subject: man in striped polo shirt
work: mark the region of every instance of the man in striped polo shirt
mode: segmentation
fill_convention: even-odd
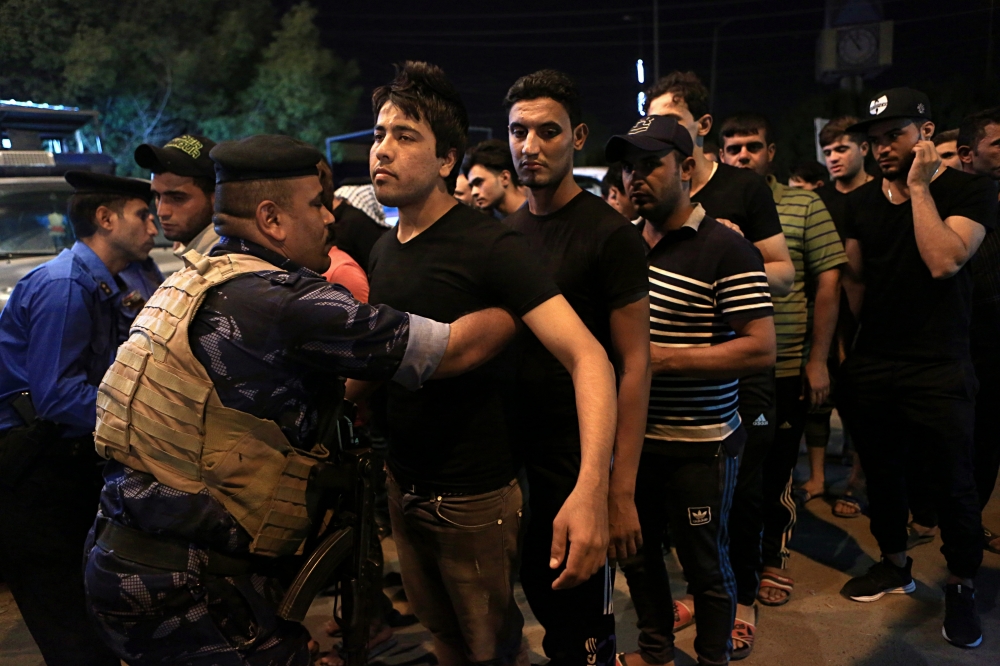
[[[644,544],[637,555],[622,564],[638,616],[639,652],[619,655],[619,661],[630,666],[671,663],[673,656],[673,605],[660,545],[668,524],[698,610],[698,634],[694,645],[700,664],[728,664],[736,605],[736,586],[728,555],[728,515],[736,482],[739,455],[746,438],[737,409],[738,378],[773,366],[775,359],[775,337],[771,302],[762,259],[751,243],[710,217],[688,197],[694,167],[692,138],[673,116],[650,116],[639,121],[627,135],[613,137],[605,150],[608,161],[622,161],[625,183],[642,219],[639,226],[647,248],[651,305],[651,355],[654,374],[644,446],[637,479],[635,498]]]
[[[839,312],[840,268],[847,261],[843,246],[829,213],[820,197],[812,191],[785,187],[770,172],[775,153],[774,134],[768,119],[758,114],[739,114],[726,119],[720,127],[723,161],[733,166],[752,170],[766,179],[771,188],[795,270],[795,279],[792,292],[774,299],[775,319],[778,347],[776,370],[776,411],[778,424],[774,443],[765,460],[763,473],[765,518],[763,537],[763,574],[758,598],[764,605],[782,605],[788,600],[794,580],[782,574],[790,555],[787,547],[796,519],[795,503],[792,499],[791,472],[795,465],[808,411],[823,405],[829,395],[830,385],[827,360]]]

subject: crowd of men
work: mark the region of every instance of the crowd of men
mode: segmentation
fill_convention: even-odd
[[[513,586],[518,580],[545,633],[542,648],[553,666],[672,664],[675,632],[694,624],[698,663],[724,664],[753,652],[760,607],[787,604],[796,587],[788,567],[797,507],[828,492],[823,468],[834,405],[857,454],[847,489],[833,506],[838,517],[868,516],[882,556],[867,572],[846,582],[842,595],[858,603],[915,591],[908,550],[940,536],[948,568],[942,636],[957,647],[975,648],[984,640],[973,594],[984,550],[1000,554],[1000,539],[980,522],[1000,468],[1000,432],[988,418],[1000,389],[1000,242],[994,232],[1000,175],[1000,108],[972,114],[955,131],[937,132],[927,95],[905,87],[873,97],[865,115],[832,119],[818,135],[826,164],[798,164],[785,185],[771,171],[779,141],[767,117],[745,112],[714,123],[706,88],[693,73],[673,72],[649,88],[644,116],[607,142],[603,198],[582,190],[573,176],[574,156],[589,140],[578,89],[568,75],[547,69],[518,78],[503,99],[510,137],[467,148],[468,118],[460,96],[437,66],[410,61],[372,95],[374,128],[369,181],[334,184],[332,170],[315,148],[285,136],[257,136],[217,144],[194,134],[134,151],[152,182],[75,171],[65,177],[75,190],[68,212],[78,243],[19,281],[0,317],[0,568],[48,664],[342,664],[337,650],[319,658],[307,630],[275,612],[285,584],[274,564],[299,553],[315,521],[309,492],[324,450],[317,436],[331,387],[346,377],[345,400],[367,405],[367,426],[385,436],[387,508],[407,599],[444,664],[530,664]],[[638,618],[638,645],[617,643],[612,598],[616,568],[624,573]],[[165,280],[146,264],[155,233],[151,198],[164,233],[187,266]],[[385,598],[370,628],[372,654],[392,644],[393,611]],[[672,598],[663,548],[676,548],[688,594]],[[809,450],[810,478],[797,488],[792,478],[803,436]],[[398,225],[388,229],[382,206],[398,208]]]

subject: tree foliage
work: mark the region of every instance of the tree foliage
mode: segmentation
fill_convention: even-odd
[[[269,0],[0,0],[0,97],[82,106],[99,110],[104,149],[116,159],[120,174],[137,173],[130,153],[142,142],[162,143],[181,132],[199,132],[219,141],[267,131],[292,135],[321,147],[323,136],[343,132],[358,100],[357,66],[321,46],[319,31],[314,24],[315,10],[306,3],[293,7],[277,22]]]

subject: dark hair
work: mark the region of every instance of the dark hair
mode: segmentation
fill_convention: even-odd
[[[960,126],[957,141],[957,146],[968,146],[976,153],[979,145],[985,135],[986,126],[993,124],[1000,124],[1000,106],[998,106],[971,114],[964,118]]]
[[[842,116],[830,120],[820,131],[818,136],[820,147],[826,146],[832,144],[843,136],[847,136],[848,139],[859,146],[863,143],[867,143],[867,136],[862,132],[847,132],[848,128],[860,122],[856,117],[850,116]]]
[[[74,194],[70,197],[67,208],[67,215],[72,225],[75,236],[82,239],[92,236],[97,230],[95,219],[97,210],[102,206],[111,209],[119,215],[124,215],[124,207],[129,198],[118,194],[96,193],[84,193],[80,194]]]
[[[751,135],[760,132],[764,133],[765,144],[769,145],[775,143],[773,128],[768,120],[764,115],[755,113],[741,113],[730,116],[723,121],[719,129],[719,136],[724,139],[739,136]]]
[[[466,148],[469,121],[467,112],[461,98],[440,67],[422,61],[407,61],[401,66],[396,64],[396,76],[390,83],[376,88],[372,96],[372,107],[376,122],[381,108],[390,102],[401,109],[406,115],[418,121],[425,120],[432,130],[436,143],[436,156],[444,158],[453,149],[456,154],[456,164],[448,178],[449,188],[453,189]]]
[[[959,136],[959,129],[956,128],[936,133],[933,137],[932,140],[935,146],[952,141],[957,141]]]
[[[211,196],[215,192],[215,177],[197,176],[192,177],[194,185],[203,191],[207,196]]]
[[[622,173],[622,166],[621,162],[616,162],[611,164],[601,182],[601,187],[602,197],[606,199],[610,192],[612,186],[616,188],[623,194],[625,190]]]
[[[473,166],[480,165],[499,175],[502,171],[508,171],[515,185],[519,184],[509,145],[507,142],[496,139],[489,139],[479,143],[468,151],[462,163],[462,173],[467,176]]]
[[[531,100],[541,98],[550,98],[561,104],[568,114],[571,126],[575,129],[582,121],[582,107],[579,93],[576,84],[568,75],[553,69],[545,69],[520,77],[509,89],[504,99],[504,105],[508,113],[513,105],[520,101]]]
[[[218,184],[215,190],[215,199],[214,212],[236,218],[247,219],[254,217],[258,206],[262,201],[269,200],[284,208],[290,204],[291,197],[285,180],[281,179],[269,180],[233,181]]]
[[[703,143],[703,153],[707,155],[710,154],[718,155],[720,151],[719,146],[714,140],[706,138]]]
[[[813,160],[796,164],[790,171],[790,176],[797,178],[805,182],[814,184],[820,182],[826,182],[829,178],[829,172],[825,166]]]
[[[668,93],[677,94],[681,96],[695,120],[700,118],[710,112],[709,92],[695,73],[690,71],[686,72],[675,71],[659,79],[646,92],[645,112],[648,112],[651,101]]]

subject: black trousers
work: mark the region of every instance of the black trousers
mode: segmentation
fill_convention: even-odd
[[[797,518],[795,501],[792,495],[792,472],[798,459],[799,446],[806,424],[808,409],[808,400],[803,394],[803,380],[801,375],[782,377],[776,380],[776,428],[773,444],[764,462],[763,475],[764,521],[762,552],[763,566],[786,568],[790,554],[788,547]]]
[[[118,666],[120,662],[99,638],[87,614],[83,580],[84,542],[97,512],[98,498],[102,482],[95,455],[81,459],[40,458],[15,486],[0,485],[0,568],[27,626],[48,666]]]
[[[736,579],[739,604],[753,605],[760,583],[759,575],[762,565],[762,535],[764,519],[763,472],[765,460],[774,442],[776,414],[774,372],[770,371],[740,379],[739,411],[747,437],[743,453],[740,458],[739,471],[729,522],[731,566]]]
[[[608,565],[581,585],[566,590],[553,590],[551,586],[562,570],[549,568],[553,520],[575,486],[580,466],[580,452],[576,451],[536,449],[527,453],[526,468],[528,483],[528,525],[524,540],[520,578],[528,602],[534,614],[545,630],[542,647],[552,666],[614,666],[616,651],[615,624],[612,599],[615,570]]]
[[[979,392],[976,398],[975,425],[975,453],[974,466],[977,491],[981,508],[985,508],[995,488],[1000,467],[1000,425],[998,421],[1000,406],[1000,359],[977,359],[974,363],[976,376],[979,382]]]
[[[708,457],[682,457],[644,451],[640,461],[635,498],[644,544],[636,555],[621,563],[638,618],[639,648],[647,662],[666,663],[674,659],[673,602],[661,544],[668,525],[694,601],[698,627],[695,648],[700,663],[727,664],[732,648],[731,637],[736,608],[736,583],[729,563],[728,542],[729,513],[737,481],[738,457],[726,455],[721,448],[719,454]]]
[[[883,554],[906,551],[909,496],[920,492],[933,498],[938,515],[943,545],[941,549],[951,573],[962,578],[973,578],[977,572],[983,557],[980,505],[973,474],[973,451],[976,381],[971,362],[967,360],[920,362],[886,360],[858,355],[846,361],[843,380],[850,385],[850,400],[843,406],[851,422],[857,450],[867,478],[870,507],[870,528]],[[935,473],[923,477],[927,487],[908,488],[907,469],[913,459],[932,462]]]

